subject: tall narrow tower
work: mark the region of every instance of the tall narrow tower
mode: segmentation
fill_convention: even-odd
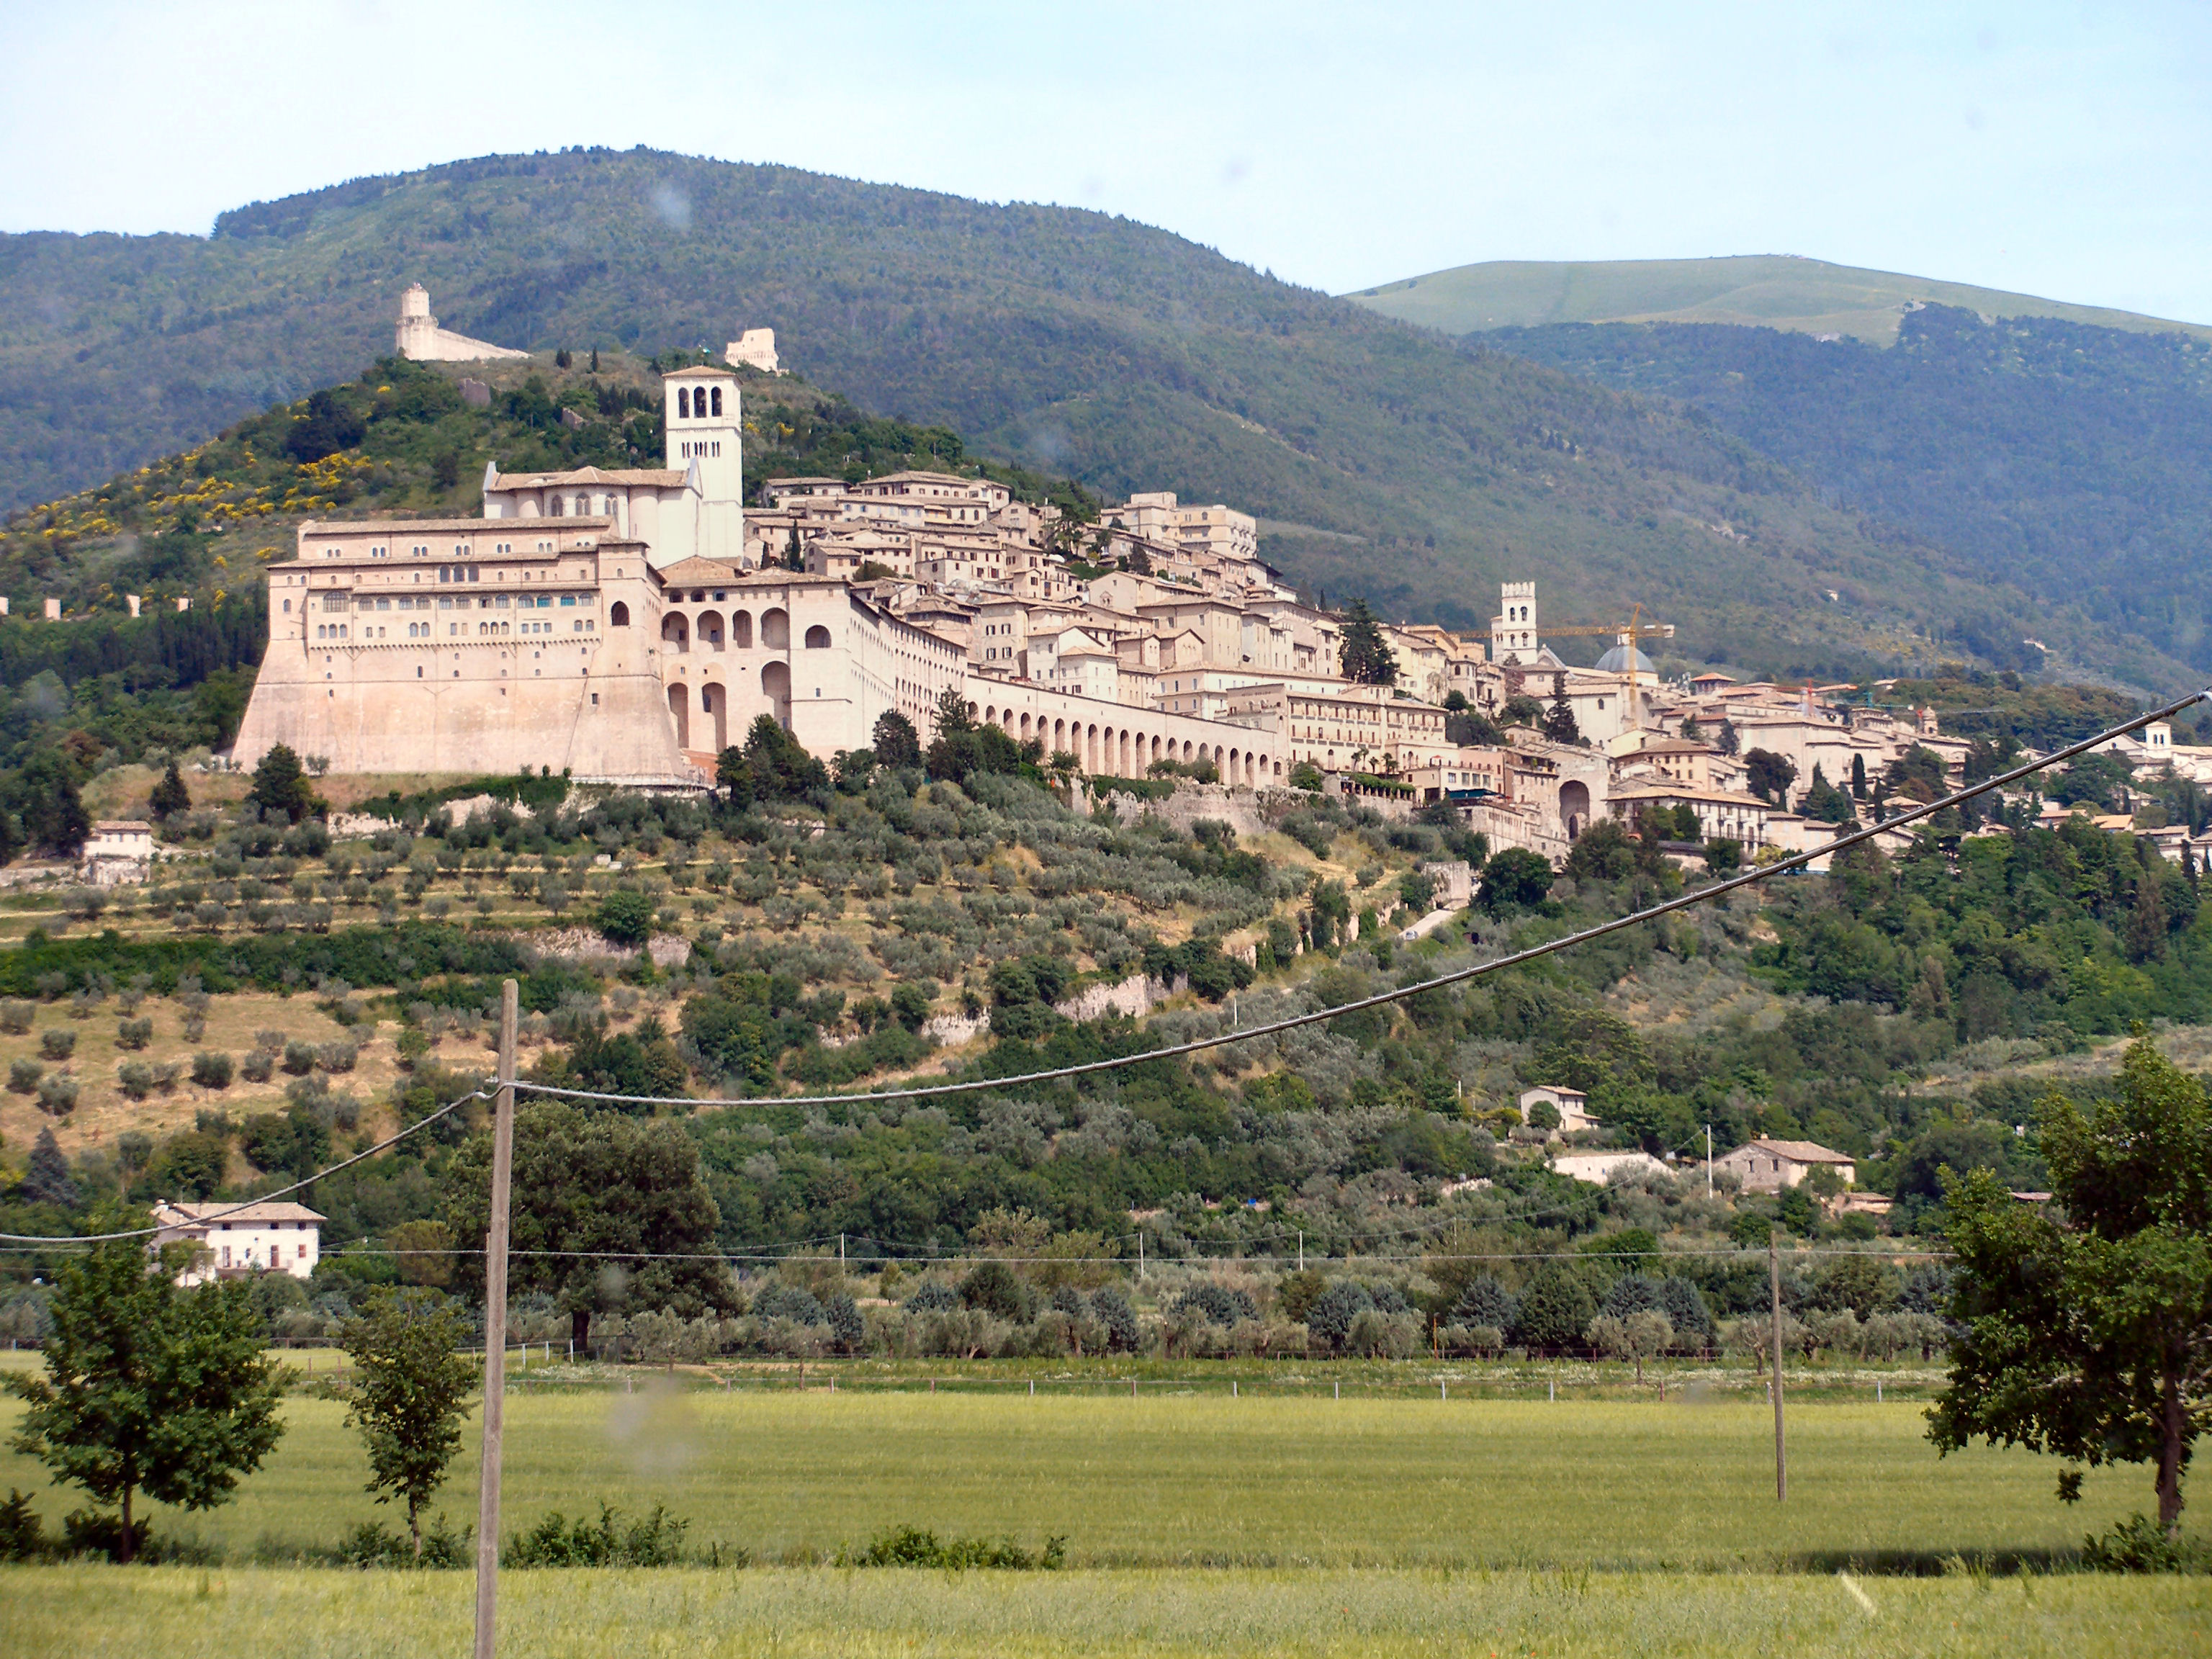
[[[1500,613],[1492,619],[1491,629],[1491,661],[1498,663],[1534,663],[1540,647],[1535,616],[1535,584],[1532,581],[1502,583]]]
[[[702,366],[673,372],[663,379],[667,468],[688,473],[698,488],[696,538],[690,551],[705,557],[736,563],[742,550],[742,431],[738,377],[726,368]]]

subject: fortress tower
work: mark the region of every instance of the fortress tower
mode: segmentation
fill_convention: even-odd
[[[414,361],[469,361],[526,358],[529,353],[501,347],[441,329],[430,310],[428,291],[421,283],[410,284],[403,295],[394,346],[398,356]]]
[[[742,434],[738,377],[726,368],[708,365],[672,372],[664,380],[666,469],[686,474],[688,485],[697,491],[699,521],[693,556],[737,563],[743,550],[742,509],[743,485]]]

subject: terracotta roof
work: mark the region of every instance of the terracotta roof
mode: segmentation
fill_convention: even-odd
[[[667,488],[683,484],[689,474],[685,471],[665,469],[604,469],[594,467],[512,475],[495,473],[489,489],[537,488],[550,484],[578,483],[653,484]],[[505,525],[514,521],[508,520],[467,521],[472,523]]]
[[[1759,1138],[1747,1143],[1747,1146],[1758,1149],[1802,1164],[1855,1164],[1858,1161],[1854,1156],[1836,1152],[1809,1141]]]
[[[328,1218],[303,1206],[286,1201],[252,1202],[240,1207],[232,1204],[163,1201],[155,1206],[155,1218],[160,1224],[197,1224],[212,1217],[244,1224],[280,1220],[321,1222]]]

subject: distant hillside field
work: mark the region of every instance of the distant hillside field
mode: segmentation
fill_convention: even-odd
[[[0,238],[0,297],[21,325],[0,345],[0,509],[46,501],[199,443],[245,414],[356,376],[390,349],[401,290],[419,279],[447,327],[532,350],[718,347],[744,326],[773,326],[786,364],[872,413],[961,433],[972,451],[1075,479],[1101,495],[1146,487],[1240,506],[1268,524],[1261,551],[1303,586],[1337,601],[1362,593],[1390,617],[1484,626],[1503,579],[1536,578],[1554,620],[1609,621],[1635,602],[1679,629],[1668,660],[1838,680],[1936,664],[2038,637],[2067,665],[2142,687],[2179,684],[2188,667],[2058,603],[2035,601],[1977,564],[1841,503],[1714,424],[1503,353],[1478,354],[1328,296],[1279,283],[1162,230],[1072,209],[988,205],[928,192],[643,151],[496,156],[347,185],[222,216],[211,238],[30,235]]]
[[[1379,313],[1451,334],[1572,322],[1668,322],[1747,325],[1816,335],[1833,333],[1887,346],[1897,338],[1901,317],[1918,304],[1946,305],[1992,317],[2051,318],[2137,332],[2179,331],[2212,341],[2212,326],[1785,255],[1755,255],[1693,259],[1586,262],[1488,261],[1403,279],[1345,296]]]

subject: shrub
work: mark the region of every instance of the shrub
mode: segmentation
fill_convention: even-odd
[[[343,1042],[335,1042],[317,1046],[316,1062],[325,1072],[335,1073],[350,1073],[355,1067],[357,1058],[357,1048],[353,1044]]]
[[[45,1073],[45,1066],[38,1060],[27,1057],[19,1057],[9,1063],[8,1087],[12,1092],[29,1094],[34,1091]]]
[[[142,1050],[149,1044],[153,1033],[153,1020],[149,1018],[142,1017],[137,1018],[126,1018],[118,1022],[117,1038],[118,1046],[127,1050]]]
[[[902,1305],[907,1312],[915,1314],[959,1308],[963,1305],[959,1295],[952,1289],[935,1280],[927,1280],[917,1287],[906,1299]]]
[[[594,923],[605,939],[619,945],[642,946],[648,941],[653,929],[653,907],[652,900],[644,894],[623,890],[607,894],[598,905]]]
[[[50,1027],[40,1033],[40,1053],[43,1058],[55,1061],[67,1061],[73,1054],[77,1035],[74,1029]]]
[[[751,1311],[756,1318],[764,1321],[781,1317],[802,1325],[816,1326],[829,1323],[829,1316],[821,1301],[804,1287],[770,1285],[753,1299]]]
[[[1511,1329],[1515,1322],[1516,1300],[1496,1278],[1486,1274],[1471,1281],[1455,1302],[1448,1316],[1451,1322],[1468,1327],[1492,1326],[1501,1331]]]
[[[314,1046],[301,1041],[293,1040],[285,1042],[283,1050],[282,1066],[288,1074],[303,1076],[313,1071],[316,1061],[316,1050]]]
[[[243,1056],[240,1063],[240,1074],[248,1081],[255,1083],[268,1083],[275,1073],[278,1056],[267,1048],[256,1048]]]
[[[589,1566],[664,1566],[679,1564],[687,1522],[667,1516],[665,1506],[657,1504],[650,1515],[623,1528],[617,1524],[620,1511],[602,1502],[597,1523],[580,1518],[570,1523],[558,1510],[550,1513],[529,1532],[511,1534],[501,1547],[501,1565],[511,1568]]]
[[[1109,1285],[1094,1291],[1090,1299],[1091,1316],[1106,1330],[1109,1349],[1124,1352],[1134,1352],[1140,1340],[1140,1331],[1134,1311],[1120,1290]]]
[[[835,1564],[841,1566],[917,1567],[950,1571],[987,1569],[1021,1571],[1059,1569],[1064,1559],[1066,1538],[1056,1535],[1048,1537],[1042,1549],[1033,1555],[1009,1540],[994,1544],[979,1538],[957,1538],[941,1542],[933,1532],[907,1525],[878,1534],[864,1550],[854,1551],[849,1546],[840,1551]]]
[[[79,1085],[74,1077],[64,1072],[46,1076],[38,1085],[38,1103],[41,1110],[53,1116],[64,1116],[73,1110],[78,1101]]]
[[[2185,1565],[2184,1547],[2148,1517],[2139,1513],[2102,1536],[2085,1536],[2082,1550],[2083,1564],[2096,1571],[2142,1574],[2181,1571]]]
[[[234,1060],[228,1053],[203,1050],[194,1055],[191,1063],[191,1080],[196,1086],[218,1091],[229,1088],[234,1079]]]
[[[40,1520],[33,1504],[31,1495],[12,1487],[7,1502],[0,1506],[0,1562],[33,1561],[43,1558],[46,1547]]]
[[[859,1352],[866,1340],[865,1322],[853,1297],[842,1294],[832,1297],[824,1306],[825,1317],[835,1341],[841,1352],[851,1353]]]
[[[119,1089],[131,1100],[143,1100],[153,1091],[155,1073],[151,1066],[140,1060],[123,1062],[118,1068],[118,1082]]]
[[[1331,1285],[1307,1309],[1305,1322],[1311,1337],[1335,1352],[1344,1349],[1358,1315],[1374,1310],[1374,1300],[1365,1287],[1349,1281],[1340,1281]]]
[[[35,1012],[35,1004],[27,1001],[10,1000],[0,1002],[0,1031],[10,1035],[27,1035],[32,1030]]]
[[[1210,1283],[1200,1285],[1182,1293],[1171,1306],[1170,1312],[1178,1315],[1191,1310],[1200,1313],[1211,1324],[1226,1327],[1256,1317],[1256,1308],[1250,1296],[1243,1291]]]
[[[1025,1322],[1030,1318],[1032,1306],[1030,1288],[1003,1261],[994,1260],[980,1262],[959,1285],[960,1299],[967,1306],[1015,1323]]]
[[[1518,1341],[1532,1349],[1561,1350],[1578,1345],[1596,1314],[1594,1298],[1580,1277],[1570,1267],[1556,1265],[1540,1269],[1520,1302],[1513,1330]]]

